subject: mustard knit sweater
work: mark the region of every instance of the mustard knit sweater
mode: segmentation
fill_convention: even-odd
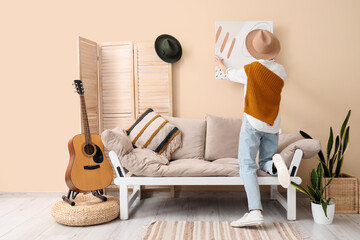
[[[281,97],[281,92],[284,85],[283,81],[280,77],[264,66],[260,63],[256,61],[252,63],[244,66],[245,71],[247,75],[247,89],[245,99],[245,103],[244,112],[258,119],[271,125],[273,124],[278,114],[280,105]]]

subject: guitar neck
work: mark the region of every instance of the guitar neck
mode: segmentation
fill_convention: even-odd
[[[80,95],[81,105],[82,118],[83,126],[83,132],[85,135],[85,144],[91,144],[90,130],[89,125],[87,113],[86,108],[85,99],[84,95]]]

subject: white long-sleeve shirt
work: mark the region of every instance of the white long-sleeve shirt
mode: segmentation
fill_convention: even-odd
[[[280,129],[280,110],[275,120],[273,125],[271,125],[253,117],[245,112],[244,114],[252,127],[259,131],[270,133],[278,133]],[[244,103],[245,101],[246,92],[247,86],[247,76],[244,67],[243,68],[237,69],[232,68],[228,68],[226,72],[227,76],[231,81],[239,83],[244,84]],[[284,81],[287,76],[285,69],[282,65],[278,63],[274,60],[256,60],[260,63],[280,77]]]

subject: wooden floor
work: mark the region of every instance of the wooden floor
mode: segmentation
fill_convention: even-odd
[[[57,239],[61,240],[68,239],[111,239],[134,240],[144,224],[148,224],[152,219],[162,220],[217,221],[231,221],[239,218],[246,212],[247,208],[244,192],[185,192],[177,193],[176,199],[171,199],[168,192],[145,192],[142,199],[135,207],[130,210],[130,220],[122,221],[118,219],[108,223],[95,226],[83,227],[72,227],[64,226],[55,222],[50,213],[51,206],[61,198],[61,193],[0,193],[0,239],[47,239]],[[328,240],[337,239],[345,240],[360,239],[360,214],[336,214],[332,225],[319,225],[314,223],[312,218],[309,200],[299,195],[297,205],[297,221],[308,235],[315,239],[324,239]],[[285,210],[275,201],[269,200],[268,193],[262,193],[265,221],[275,221],[280,222],[287,221]]]

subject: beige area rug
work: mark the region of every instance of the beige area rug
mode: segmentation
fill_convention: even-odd
[[[278,223],[268,222],[260,226],[256,226],[241,228],[232,228],[229,221],[225,222],[211,222],[197,221],[193,222],[189,221],[157,221],[153,220],[150,224],[146,225],[138,237],[138,239],[145,240],[244,240],[242,239],[251,240],[292,240],[311,239],[300,227],[297,223],[281,222]]]

